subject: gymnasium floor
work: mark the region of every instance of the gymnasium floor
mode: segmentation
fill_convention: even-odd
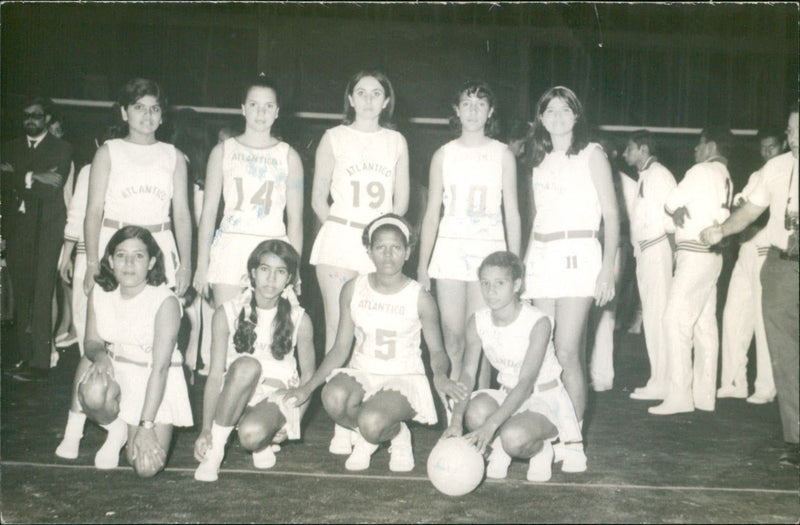
[[[316,401],[308,413],[302,442],[284,445],[273,470],[256,471],[249,456],[232,440],[217,483],[194,482],[193,442],[199,432],[196,428],[178,432],[166,471],[151,480],[138,480],[123,458],[118,469],[104,472],[93,469],[93,457],[106,433],[92,424],[87,424],[79,458],[71,462],[54,456],[66,419],[70,381],[78,355],[77,345],[64,352],[48,383],[21,384],[2,380],[2,521],[6,523],[55,522],[83,523],[216,522],[642,522],[797,523],[800,513],[798,470],[777,464],[782,447],[777,403],[757,407],[740,400],[719,400],[716,411],[661,417],[647,415],[648,402],[628,400],[630,389],[644,383],[647,366],[642,337],[617,331],[616,376],[614,390],[591,395],[587,438],[588,472],[581,474],[563,474],[556,465],[550,483],[532,483],[525,480],[526,464],[513,462],[507,480],[485,482],[471,495],[453,499],[437,492],[426,478],[425,462],[442,429],[413,426],[416,467],[411,473],[398,474],[388,471],[388,453],[385,447],[376,452],[369,470],[354,474],[343,469],[344,457],[330,455],[326,448],[332,432],[332,423]],[[200,381],[191,389],[198,408],[202,393]]]

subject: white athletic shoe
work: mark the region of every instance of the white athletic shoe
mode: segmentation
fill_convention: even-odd
[[[401,423],[401,429],[397,436],[392,439],[389,451],[390,455],[389,467],[392,472],[408,472],[414,469],[414,458],[410,431],[405,423]]]
[[[666,397],[663,403],[648,408],[648,413],[655,415],[670,415],[680,413],[684,413],[693,412],[695,408],[694,402],[690,399],[679,399]]]
[[[102,425],[108,432],[106,440],[96,454],[94,460],[95,467],[102,470],[115,469],[119,464],[119,460],[120,452],[127,442],[127,425],[120,419],[119,418],[107,425]]]
[[[757,392],[752,395],[745,400],[749,403],[758,405],[765,404],[772,402],[775,398],[775,394],[769,396],[765,396]]]
[[[370,465],[371,455],[378,449],[378,445],[370,443],[363,438],[360,433],[357,433],[352,453],[345,462],[345,468],[350,471],[359,471],[367,469]]]
[[[356,439],[356,432],[352,430],[335,423],[334,434],[329,446],[329,452],[335,455],[348,455],[352,453],[354,444]]]
[[[576,473],[585,472],[587,469],[587,460],[582,443],[561,444],[560,457],[557,461],[563,462],[562,463],[561,471],[567,473]]]
[[[488,458],[488,461],[486,469],[486,477],[492,479],[503,479],[507,477],[508,469],[511,463],[512,459],[504,450],[500,441],[500,438],[496,438],[492,445],[492,450]]]
[[[730,398],[743,399],[747,398],[747,387],[739,387],[732,385],[725,385],[717,390],[716,398]]]
[[[75,459],[79,456],[79,451],[80,439],[77,440],[69,439],[65,437],[58,446],[55,452],[56,456],[66,459]]]
[[[268,445],[265,449],[253,453],[253,463],[256,469],[269,469],[276,465],[276,457],[272,445]]]
[[[548,440],[544,440],[542,449],[530,459],[526,477],[528,481],[543,482],[549,481],[552,475],[552,465],[554,458],[553,444]]]
[[[636,400],[663,400],[666,396],[666,390],[656,387],[646,386],[637,388],[630,394],[630,398]]]
[[[217,481],[219,469],[223,460],[224,454],[220,454],[210,449],[206,453],[205,457],[196,470],[194,474],[194,479],[198,481],[209,482]]]

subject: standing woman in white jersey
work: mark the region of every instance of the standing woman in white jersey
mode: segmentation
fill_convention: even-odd
[[[184,157],[173,145],[158,141],[155,135],[161,123],[166,100],[160,86],[152,80],[136,78],[125,84],[120,97],[121,115],[128,128],[124,138],[109,140],[100,147],[94,157],[90,173],[88,198],[84,228],[87,262],[84,290],[87,296],[94,285],[94,277],[99,271],[99,257],[112,235],[119,229],[128,225],[137,225],[151,232],[163,254],[167,284],[175,289],[178,296],[182,296],[190,284],[192,231],[189,207],[186,163]]]
[[[308,382],[286,394],[285,398],[289,403],[294,397],[296,407],[304,404],[316,388],[327,382],[322,392],[322,403],[330,417],[344,428],[353,429],[341,452],[351,455],[344,464],[347,470],[355,471],[367,469],[372,455],[382,442],[391,440],[389,468],[393,471],[404,472],[414,469],[411,435],[405,421],[413,420],[425,424],[436,424],[437,414],[420,347],[420,334],[424,333],[435,388],[444,404],[448,395],[458,402],[466,397],[466,389],[447,377],[448,359],[443,348],[437,309],[432,297],[417,282],[401,273],[411,251],[411,230],[407,222],[396,214],[388,214],[374,220],[365,228],[362,239],[376,270],[348,281],[342,290],[340,302],[341,314],[335,344]]]
[[[245,130],[240,136],[228,138],[213,148],[210,155],[206,172],[203,208],[198,229],[198,262],[194,280],[194,288],[206,297],[211,286],[215,308],[237,296],[249,283],[246,265],[248,256],[262,240],[280,239],[290,243],[298,252],[302,254],[303,234],[302,218],[303,208],[303,169],[300,157],[293,148],[272,134],[272,127],[279,114],[279,103],[277,91],[273,83],[262,74],[244,87],[242,109],[245,120]],[[214,228],[221,197],[225,200],[224,216],[215,234]],[[284,225],[284,209],[287,219]]]
[[[609,162],[600,144],[588,142],[585,118],[581,102],[569,88],[557,86],[548,90],[538,101],[530,149],[533,169],[532,185],[536,211],[526,257],[525,297],[532,298],[534,305],[555,319],[554,340],[556,353],[563,370],[563,381],[575,408],[578,420],[582,422],[588,393],[586,375],[585,334],[591,305],[603,306],[615,296],[614,269],[619,236],[619,215]],[[601,218],[603,222],[604,250],[598,239]]]
[[[395,103],[395,92],[386,74],[379,70],[361,70],[351,78],[345,90],[343,123],[325,132],[316,151],[315,170],[311,199],[312,207],[322,226],[317,235],[310,256],[310,264],[316,266],[316,274],[322,296],[325,319],[325,348],[327,353],[334,344],[340,317],[339,299],[343,285],[357,275],[376,271],[361,241],[363,229],[369,222],[386,213],[392,212],[402,216],[408,210],[409,194],[409,161],[406,139],[394,129],[391,121]],[[349,434],[337,424],[330,450],[333,454],[346,454],[349,450]]]
[[[461,135],[437,150],[431,161],[427,206],[421,229],[418,280],[429,291],[431,278],[436,279],[437,302],[441,313],[444,342],[452,365],[450,377],[456,379],[460,376],[465,344],[466,322],[475,310],[485,305],[480,290],[478,267],[486,256],[494,252],[507,250],[519,255],[521,230],[516,187],[516,162],[513,152],[504,144],[494,139],[498,125],[494,116],[496,97],[489,86],[482,82],[468,81],[461,86],[453,102],[454,115],[451,122]],[[481,388],[488,388],[490,368],[484,365],[478,382]],[[505,213],[505,231],[501,203]],[[440,220],[442,205],[445,213]]]

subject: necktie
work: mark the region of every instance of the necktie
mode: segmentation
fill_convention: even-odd
[[[34,150],[35,148],[35,141],[33,140],[29,140],[29,148],[30,150]]]

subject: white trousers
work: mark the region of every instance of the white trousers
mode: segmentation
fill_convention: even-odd
[[[666,390],[668,386],[667,361],[668,349],[665,338],[664,315],[673,277],[673,256],[670,244],[665,238],[663,241],[649,247],[640,253],[636,261],[636,274],[642,309],[642,321],[651,373],[646,388],[656,390]]]
[[[750,241],[741,245],[735,265],[731,275],[723,316],[721,359],[721,386],[737,387],[747,391],[747,354],[751,340],[755,334],[757,372],[755,382],[755,394],[768,398],[775,397],[775,388],[762,311],[762,291],[760,273],[767,254],[760,256],[756,245]]]
[[[599,309],[593,306],[596,323],[594,343],[590,360],[590,377],[595,387],[612,388],[615,373],[613,357],[614,351],[614,333],[616,325],[616,312],[620,287],[620,280],[624,258],[628,256],[628,252],[623,246],[617,251],[614,272],[616,294],[614,299]]]
[[[665,339],[668,351],[667,366],[669,377],[669,386],[666,401],[681,402],[692,400],[695,407],[709,411],[714,409],[716,396],[716,378],[719,341],[716,313],[716,287],[723,263],[722,256],[718,254],[678,250],[676,268],[669,293],[664,318]],[[694,347],[694,364],[692,355]]]

